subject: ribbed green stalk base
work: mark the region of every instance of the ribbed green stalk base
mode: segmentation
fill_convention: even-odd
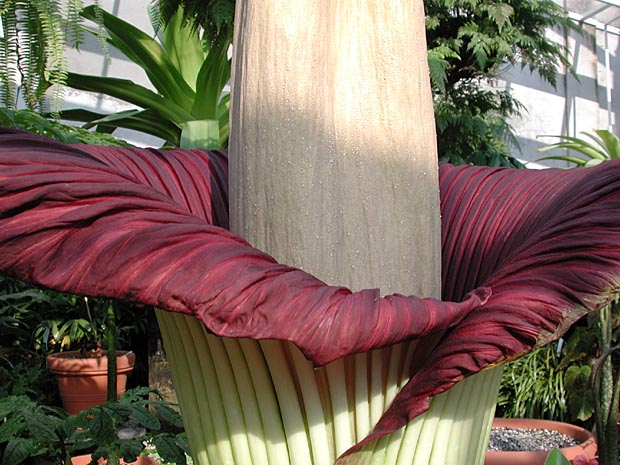
[[[331,465],[348,448],[366,436],[406,381],[404,374],[415,344],[402,345],[344,358],[315,370],[297,348],[286,342],[223,338],[208,334],[197,318],[158,310],[157,314],[194,461],[198,465]],[[430,410],[390,436],[380,439],[345,460],[346,464],[419,465],[479,465],[483,463],[502,370],[493,369],[472,377],[432,400]]]

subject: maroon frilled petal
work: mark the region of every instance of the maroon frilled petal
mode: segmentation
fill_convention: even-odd
[[[326,285],[307,273],[280,264],[213,222],[226,224],[226,159],[219,153],[181,150],[163,151],[129,148],[71,147],[24,134],[0,136],[0,271],[46,287],[83,295],[112,297],[194,315],[212,332],[221,336],[287,340],[293,342],[318,366],[343,356],[446,330],[454,326],[488,298],[489,290],[475,290],[459,303],[446,303],[435,300],[397,295],[380,298],[378,290],[365,290],[353,293],[345,288]]]

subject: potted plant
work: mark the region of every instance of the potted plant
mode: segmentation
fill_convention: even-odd
[[[597,449],[593,435],[587,430],[569,422],[585,422],[591,414],[587,392],[582,386],[582,374],[587,353],[596,351],[595,334],[583,324],[593,319],[589,316],[573,326],[561,340],[536,350],[507,365],[504,370],[496,412],[503,417],[494,419],[489,452],[486,456],[486,464],[518,463],[542,465],[548,453],[554,446],[564,447],[561,452],[572,460],[580,455],[589,460],[595,458]]]
[[[543,465],[551,450],[555,447],[559,447],[563,455],[570,460],[582,456],[588,459],[595,459],[597,450],[597,445],[593,435],[585,429],[568,423],[537,419],[496,418],[493,422],[493,429],[500,435],[509,435],[516,432],[521,441],[505,436],[502,442],[511,444],[510,450],[500,448],[488,451],[485,460],[485,465]],[[565,442],[565,445],[555,444],[554,439]],[[528,446],[533,442],[537,443],[535,447],[521,447]],[[524,440],[525,435],[534,440]]]
[[[116,350],[117,339],[115,302],[107,299],[94,300],[94,307],[88,298],[84,297],[81,301],[88,319],[75,319],[67,321],[59,326],[54,322],[48,323],[45,340],[47,345],[49,337],[62,347],[69,344],[66,339],[78,341],[81,349],[57,352],[47,355],[47,367],[57,378],[59,393],[64,408],[71,414],[76,414],[83,410],[116,398],[125,391],[128,376],[133,369],[135,362],[135,355],[132,351]],[[107,342],[105,351],[103,348],[103,342]]]

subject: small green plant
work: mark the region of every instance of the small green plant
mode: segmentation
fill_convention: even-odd
[[[156,391],[143,387],[128,390],[118,401],[111,401],[83,412],[75,416],[68,416],[62,409],[46,406],[25,396],[8,396],[0,399],[0,457],[2,465],[18,465],[25,463],[40,465],[57,465],[61,463],[70,463],[71,457],[88,453],[93,459],[93,465],[100,458],[106,459],[108,464],[119,464],[119,458],[131,462],[145,451],[145,444],[152,444],[156,449],[157,454],[167,463],[183,465],[187,462],[188,445],[183,432],[181,419],[174,404],[160,400],[148,400],[149,394],[159,395]]]
[[[70,452],[66,443],[69,435],[65,427],[66,414],[62,409],[45,406],[25,396],[9,396],[0,399],[0,454],[2,461],[2,465],[18,465],[30,459],[32,464],[43,465],[57,465],[61,463],[70,463]]]
[[[557,344],[551,344],[534,351],[506,365],[503,375],[501,387],[498,399],[498,411],[501,416],[516,418],[538,418],[564,421],[567,413],[567,399],[564,384],[563,370],[556,354]]]
[[[68,72],[67,85],[76,89],[104,94],[127,102],[139,108],[110,114],[100,114],[85,110],[67,110],[62,112],[62,119],[86,122],[84,128],[96,127],[98,131],[111,132],[118,128],[135,130],[161,138],[167,146],[181,146],[187,148],[219,148],[227,145],[229,96],[224,90],[230,76],[229,37],[213,42],[208,41],[197,29],[184,19],[180,9],[161,26],[160,42],[130,24],[95,6],[89,6],[82,11],[82,16],[93,21],[101,20],[108,37],[108,43],[142,68],[156,90],[155,92],[128,80],[109,77],[89,76]]]
[[[608,130],[602,129],[598,129],[591,133],[583,131],[582,134],[589,139],[569,136],[560,136],[546,135],[538,137],[553,137],[561,139],[560,142],[543,147],[539,151],[544,152],[555,149],[560,149],[573,150],[581,156],[559,155],[553,155],[544,157],[539,160],[555,160],[566,161],[582,167],[587,166],[594,166],[606,160],[620,158],[620,139]]]
[[[11,128],[21,129],[36,134],[46,136],[64,143],[71,144],[82,144],[101,145],[124,146],[130,145],[128,143],[109,134],[100,132],[90,131],[86,129],[63,124],[55,120],[46,118],[40,114],[34,111],[25,109],[20,110],[16,110],[0,107],[0,126]]]
[[[94,463],[100,458],[105,459],[109,465],[118,464],[121,458],[127,463],[132,462],[144,451],[146,443],[151,442],[155,447],[158,454],[166,463],[185,464],[187,460],[185,454],[189,452],[189,447],[184,435],[178,432],[182,430],[181,418],[173,404],[163,401],[157,391],[143,387],[128,390],[118,401],[111,401],[82,412],[76,416],[67,420],[71,427],[72,434],[68,438],[73,450],[88,451],[91,455]],[[149,394],[156,396],[160,400],[149,400]]]

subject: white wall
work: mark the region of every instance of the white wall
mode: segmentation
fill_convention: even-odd
[[[567,43],[571,53],[571,58],[577,74],[576,78],[560,69],[556,88],[545,82],[536,74],[532,74],[525,70],[514,68],[504,76],[503,85],[511,89],[514,95],[527,108],[521,118],[516,118],[511,121],[521,145],[522,153],[514,152],[517,157],[528,160],[536,160],[544,155],[538,149],[558,140],[551,138],[541,138],[540,135],[557,135],[562,134],[582,137],[581,130],[590,132],[594,129],[609,129],[616,132],[616,115],[620,109],[620,96],[615,81],[620,68],[618,53],[620,42],[617,30],[608,31],[591,25],[582,25],[583,36],[573,31],[566,38],[561,31],[551,31],[549,36],[562,43]],[[543,162],[550,166],[567,166],[566,162]],[[606,53],[609,60],[609,73],[606,66]],[[554,151],[556,155],[561,151]]]

